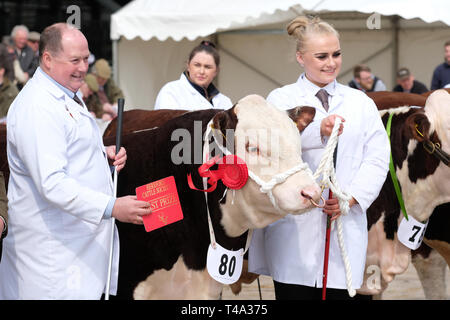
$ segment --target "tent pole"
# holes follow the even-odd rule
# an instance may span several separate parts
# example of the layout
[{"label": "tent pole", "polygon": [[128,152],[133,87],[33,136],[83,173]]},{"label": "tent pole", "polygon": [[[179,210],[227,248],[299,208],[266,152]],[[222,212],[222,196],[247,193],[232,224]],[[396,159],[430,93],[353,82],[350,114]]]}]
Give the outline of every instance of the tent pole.
[{"label": "tent pole", "polygon": [[396,74],[399,67],[399,17],[400,16],[397,15],[393,16],[391,21],[392,25],[392,72],[392,82],[393,86],[391,87],[395,86],[396,82]]},{"label": "tent pole", "polygon": [[119,77],[118,72],[118,40],[113,40],[112,43],[112,60],[113,74],[113,78],[114,82],[118,85],[118,81]]}]

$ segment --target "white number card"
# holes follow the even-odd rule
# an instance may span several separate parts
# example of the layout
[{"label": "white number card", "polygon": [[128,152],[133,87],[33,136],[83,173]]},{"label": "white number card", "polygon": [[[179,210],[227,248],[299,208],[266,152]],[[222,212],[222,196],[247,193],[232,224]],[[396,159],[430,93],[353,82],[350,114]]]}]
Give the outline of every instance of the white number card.
[{"label": "white number card", "polygon": [[417,249],[421,245],[422,241],[428,223],[428,219],[424,224],[416,220],[410,215],[407,220],[403,218],[398,229],[398,237],[399,241],[407,247],[413,250]]},{"label": "white number card", "polygon": [[243,262],[243,250],[242,248],[237,251],[231,251],[226,249],[222,247],[216,242],[216,249],[214,249],[210,243],[208,250],[207,259],[207,269],[210,276],[217,281],[223,284],[231,284],[237,281],[241,275]]}]

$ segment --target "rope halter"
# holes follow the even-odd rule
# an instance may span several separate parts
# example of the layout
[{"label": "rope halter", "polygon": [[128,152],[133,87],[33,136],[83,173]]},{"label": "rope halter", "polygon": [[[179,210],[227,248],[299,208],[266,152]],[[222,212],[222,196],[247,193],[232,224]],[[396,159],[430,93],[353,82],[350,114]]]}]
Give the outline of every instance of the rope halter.
[{"label": "rope halter", "polygon": [[[260,186],[260,192],[267,194],[272,205],[279,213],[283,213],[281,209],[278,205],[273,194],[273,190],[275,186],[284,182],[291,176],[295,174],[300,171],[307,171],[312,177],[312,172],[309,167],[306,163],[302,162],[291,168],[281,173],[276,174],[272,176],[271,180],[267,182],[262,179],[256,174],[249,169],[248,170],[248,175],[256,184]],[[207,124],[207,128],[204,137],[204,143],[206,147],[211,136],[213,138],[215,143],[224,155],[228,155],[232,154],[228,149],[217,142],[215,136],[212,131],[213,127],[213,119]],[[204,160],[205,158],[205,148],[204,149]]]}]

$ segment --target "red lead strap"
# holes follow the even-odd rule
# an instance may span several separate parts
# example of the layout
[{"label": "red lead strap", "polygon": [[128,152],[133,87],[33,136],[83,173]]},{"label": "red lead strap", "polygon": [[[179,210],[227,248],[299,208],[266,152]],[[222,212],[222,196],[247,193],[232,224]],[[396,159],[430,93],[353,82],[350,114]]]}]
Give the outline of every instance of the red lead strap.
[{"label": "red lead strap", "polygon": [[[325,243],[324,264],[323,273],[322,294],[322,300],[326,300],[326,294],[327,278],[328,272],[329,252],[330,244],[331,224],[331,216],[327,214],[326,234]],[[330,189],[329,191],[329,199],[331,199],[333,195],[332,191]]]},{"label": "red lead strap", "polygon": [[[326,300],[326,293],[327,279],[328,273],[329,253],[330,245],[331,223],[331,216],[327,214],[326,233],[325,243],[324,262],[323,274],[322,293],[322,300]],[[337,154],[338,145],[337,143],[333,154],[333,158],[334,168],[336,168]],[[329,199],[330,199],[334,196],[330,188],[329,193]]]}]

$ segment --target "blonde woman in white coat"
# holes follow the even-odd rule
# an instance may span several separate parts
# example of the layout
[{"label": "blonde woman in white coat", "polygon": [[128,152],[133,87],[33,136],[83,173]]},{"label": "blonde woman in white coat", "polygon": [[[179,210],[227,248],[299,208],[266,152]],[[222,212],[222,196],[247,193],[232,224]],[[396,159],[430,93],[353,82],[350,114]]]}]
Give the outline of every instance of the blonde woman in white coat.
[{"label": "blonde woman in white coat", "polygon": [[189,56],[185,72],[183,72],[179,80],[172,81],[164,85],[158,94],[155,104],[155,109],[171,109],[198,110],[214,108],[217,109],[228,109],[233,106],[231,100],[226,96],[219,92],[212,82],[219,72],[220,57],[213,43],[207,41],[203,41],[192,50]]},{"label": "blonde woman in white coat", "polygon": [[[352,196],[349,202],[350,210],[347,215],[342,216],[345,243],[352,273],[352,287],[357,290],[362,284],[368,238],[366,210],[376,198],[385,180],[388,169],[390,147],[387,136],[374,102],[361,92],[338,83],[336,79],[341,68],[342,56],[338,33],[332,26],[318,18],[298,17],[287,26],[288,34],[297,40],[296,59],[305,71],[298,79],[297,82],[272,91],[266,100],[281,109],[288,109],[298,106],[306,105],[315,107],[316,113],[314,120],[302,133],[302,156],[312,170],[316,170],[337,116],[343,119],[339,137],[336,168],[337,179],[340,187]],[[341,213],[336,199],[328,199],[328,189],[322,195],[327,199],[323,209],[317,208],[299,216],[289,215],[262,230],[255,230],[249,253],[249,271],[272,276],[274,280],[276,299],[321,299],[321,294],[327,214],[332,215],[335,220]],[[328,268],[327,299],[345,299],[349,297],[346,288],[345,270],[337,239],[336,228],[332,232]],[[321,89],[327,90],[329,108],[327,111],[315,94]]]}]

